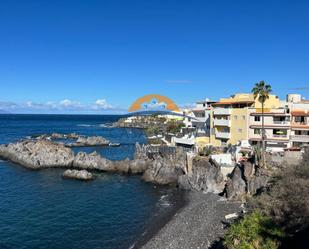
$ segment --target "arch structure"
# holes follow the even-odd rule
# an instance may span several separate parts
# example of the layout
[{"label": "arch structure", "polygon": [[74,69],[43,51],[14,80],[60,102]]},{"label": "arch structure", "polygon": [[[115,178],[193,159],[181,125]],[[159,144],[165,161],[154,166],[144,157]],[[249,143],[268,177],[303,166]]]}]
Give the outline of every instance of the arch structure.
[{"label": "arch structure", "polygon": [[180,109],[175,103],[174,101],[167,97],[157,94],[150,94],[139,98],[131,105],[126,116],[137,116],[158,115],[171,115],[190,118],[195,119],[194,117],[191,117],[183,114]]},{"label": "arch structure", "polygon": [[134,112],[161,111],[180,112],[180,110],[173,100],[164,96],[157,94],[150,94],[139,98],[131,105],[129,109],[129,113]]}]

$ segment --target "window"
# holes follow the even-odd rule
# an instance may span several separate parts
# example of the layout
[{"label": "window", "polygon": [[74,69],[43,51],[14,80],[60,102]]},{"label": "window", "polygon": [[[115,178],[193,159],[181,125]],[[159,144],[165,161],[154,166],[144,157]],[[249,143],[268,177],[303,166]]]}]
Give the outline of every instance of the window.
[{"label": "window", "polygon": [[254,119],[255,122],[260,122],[261,118],[260,116],[255,116]]},{"label": "window", "polygon": [[246,116],[244,114],[242,117],[243,120],[246,120]]},{"label": "window", "polygon": [[273,136],[280,137],[286,137],[287,135],[287,130],[277,129],[273,129]]},{"label": "window", "polygon": [[261,133],[261,129],[254,129],[254,134],[256,135],[260,135]]},{"label": "window", "polygon": [[238,129],[236,130],[240,133],[242,133],[242,129]]},{"label": "window", "polygon": [[237,115],[234,115],[234,120],[237,120]]}]

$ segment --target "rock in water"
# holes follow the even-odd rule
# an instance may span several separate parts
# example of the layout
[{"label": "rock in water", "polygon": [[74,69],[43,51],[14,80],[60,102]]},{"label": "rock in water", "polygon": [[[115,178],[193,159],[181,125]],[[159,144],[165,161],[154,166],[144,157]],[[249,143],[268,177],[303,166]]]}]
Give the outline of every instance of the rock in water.
[{"label": "rock in water", "polygon": [[72,170],[68,169],[63,173],[63,177],[68,178],[76,179],[81,180],[85,180],[85,181],[89,180],[93,180],[94,179],[93,174],[89,172],[86,170]]},{"label": "rock in water", "polygon": [[110,141],[100,136],[95,136],[87,137],[81,136],[76,140],[76,144],[78,145],[85,146],[100,146],[109,145]]},{"label": "rock in water", "polygon": [[67,148],[63,145],[59,144],[43,139],[38,141],[27,140],[19,142],[13,144],[3,145],[0,146],[0,157],[4,158],[28,168],[35,169],[54,167],[71,167],[73,163],[74,158],[74,154],[70,148]]}]

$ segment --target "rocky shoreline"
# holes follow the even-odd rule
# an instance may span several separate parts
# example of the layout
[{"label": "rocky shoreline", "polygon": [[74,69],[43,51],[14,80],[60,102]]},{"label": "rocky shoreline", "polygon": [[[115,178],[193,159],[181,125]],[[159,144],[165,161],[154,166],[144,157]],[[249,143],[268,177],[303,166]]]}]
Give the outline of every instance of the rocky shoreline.
[{"label": "rocky shoreline", "polygon": [[[29,169],[37,170],[47,168],[60,168],[67,169],[62,176],[82,180],[91,180],[93,176],[90,171],[115,172],[129,174],[141,174],[144,181],[162,185],[172,185],[187,191],[185,205],[179,205],[160,222],[161,231],[155,228],[148,234],[156,235],[147,241],[139,242],[134,246],[143,246],[143,248],[208,248],[224,234],[225,215],[232,213],[237,213],[241,210],[239,201],[234,202],[230,200],[240,200],[264,187],[267,183],[269,176],[256,168],[252,163],[248,162],[235,166],[234,170],[227,178],[223,177],[221,166],[207,157],[193,156],[176,147],[143,145],[136,144],[136,151],[133,160],[110,161],[95,152],[91,153],[79,152],[75,154],[70,146],[62,142],[54,141],[58,139],[78,139],[83,136],[74,134],[68,135],[55,135],[49,136],[44,135],[31,139],[22,140],[18,142],[0,146],[0,159],[5,159]],[[100,143],[105,140],[104,138],[90,137],[84,137],[79,143],[85,145]],[[226,197],[220,197],[218,193]]]}]

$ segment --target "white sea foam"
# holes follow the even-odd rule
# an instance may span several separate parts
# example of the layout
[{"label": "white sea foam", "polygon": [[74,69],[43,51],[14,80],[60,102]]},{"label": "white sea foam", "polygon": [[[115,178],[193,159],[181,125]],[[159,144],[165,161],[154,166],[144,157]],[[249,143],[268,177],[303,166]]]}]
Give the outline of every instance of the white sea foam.
[{"label": "white sea foam", "polygon": [[83,127],[91,127],[93,125],[87,124],[79,124],[76,126]]}]

